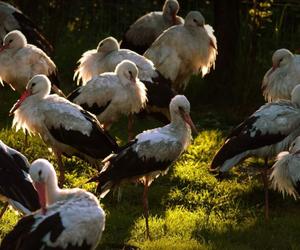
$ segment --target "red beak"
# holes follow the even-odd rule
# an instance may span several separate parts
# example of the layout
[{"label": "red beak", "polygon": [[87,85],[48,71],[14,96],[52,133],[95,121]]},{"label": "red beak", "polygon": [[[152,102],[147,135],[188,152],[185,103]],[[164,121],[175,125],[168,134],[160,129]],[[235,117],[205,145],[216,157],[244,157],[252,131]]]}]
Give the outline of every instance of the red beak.
[{"label": "red beak", "polygon": [[19,99],[14,105],[10,111],[9,110],[9,115],[11,115],[17,110],[27,97],[31,95],[31,91],[29,90],[25,90]]},{"label": "red beak", "polygon": [[47,211],[46,205],[47,205],[46,195],[46,191],[45,184],[44,182],[36,182],[35,181],[34,186],[37,191],[39,197],[40,207],[41,205],[42,214],[45,215]]},{"label": "red beak", "polygon": [[0,46],[0,52],[1,52],[9,47],[9,44],[4,45]]},{"label": "red beak", "polygon": [[181,111],[181,113],[182,117],[187,124],[189,124],[189,125],[194,133],[197,135],[198,133],[197,129],[192,120],[189,114],[183,111]]}]

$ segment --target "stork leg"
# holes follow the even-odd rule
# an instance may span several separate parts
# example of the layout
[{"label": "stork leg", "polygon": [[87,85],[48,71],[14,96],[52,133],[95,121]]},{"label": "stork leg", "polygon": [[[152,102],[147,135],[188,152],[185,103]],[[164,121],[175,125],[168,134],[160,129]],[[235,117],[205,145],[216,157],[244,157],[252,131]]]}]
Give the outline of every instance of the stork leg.
[{"label": "stork leg", "polygon": [[269,202],[268,185],[268,158],[265,158],[264,161],[264,168],[262,173],[262,177],[264,185],[264,190],[265,202],[265,206],[264,210],[265,214],[265,221],[268,222],[269,220]]},{"label": "stork leg", "polygon": [[1,219],[5,212],[9,204],[7,203],[9,202],[6,202],[3,207],[0,213],[0,219]]},{"label": "stork leg", "polygon": [[150,237],[149,227],[148,218],[149,213],[148,200],[148,179],[146,176],[144,184],[143,201],[144,214],[145,218],[146,226],[146,235],[148,239],[152,239]]},{"label": "stork leg", "polygon": [[25,134],[25,136],[24,145],[26,149],[28,146],[28,133],[26,129]]},{"label": "stork leg", "polygon": [[60,174],[59,177],[59,186],[62,187],[64,183],[65,179],[64,168],[62,161],[62,159],[61,152],[57,151],[55,151],[55,153],[57,160]]},{"label": "stork leg", "polygon": [[133,115],[131,114],[129,114],[128,119],[128,141],[132,140],[134,137],[133,128],[133,124],[134,120],[133,119]]}]

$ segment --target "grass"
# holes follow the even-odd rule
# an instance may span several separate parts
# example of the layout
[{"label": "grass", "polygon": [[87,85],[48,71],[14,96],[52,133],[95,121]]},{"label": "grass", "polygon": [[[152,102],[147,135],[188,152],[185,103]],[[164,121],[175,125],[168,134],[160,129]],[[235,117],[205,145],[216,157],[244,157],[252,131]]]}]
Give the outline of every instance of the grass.
[{"label": "grass", "polygon": [[[217,118],[211,119],[210,113],[194,116],[198,122],[197,126],[203,129],[193,143],[171,169],[168,174],[157,179],[151,186],[149,194],[151,242],[145,238],[145,224],[142,212],[142,185],[124,185],[121,203],[117,203],[116,198],[112,192],[100,201],[106,212],[107,218],[105,231],[98,249],[118,249],[124,244],[145,249],[263,249],[300,249],[300,240],[299,233],[300,215],[297,202],[290,198],[283,199],[280,194],[270,191],[271,211],[271,219],[269,223],[265,224],[263,209],[264,197],[262,185],[258,175],[253,175],[249,170],[249,165],[262,163],[251,159],[242,164],[231,173],[229,178],[220,182],[208,171],[208,167],[214,154],[221,144],[227,132],[227,126],[223,130],[214,128],[220,126]],[[20,132],[16,133],[10,129],[5,128],[0,131],[0,139],[9,145],[24,153],[31,161],[40,157],[48,158],[56,167],[56,162],[39,137],[30,137],[28,148],[24,148],[23,143],[24,135]],[[93,192],[96,184],[84,184],[96,171],[87,164],[74,157],[69,159],[64,159],[68,173],[65,187],[81,187]],[[11,230],[20,217],[15,211],[9,210],[0,222],[0,239]],[[125,140],[125,136],[119,132],[118,138],[121,142]],[[120,131],[120,127],[115,127],[112,132]],[[139,129],[143,129],[144,124],[138,123]]]}]

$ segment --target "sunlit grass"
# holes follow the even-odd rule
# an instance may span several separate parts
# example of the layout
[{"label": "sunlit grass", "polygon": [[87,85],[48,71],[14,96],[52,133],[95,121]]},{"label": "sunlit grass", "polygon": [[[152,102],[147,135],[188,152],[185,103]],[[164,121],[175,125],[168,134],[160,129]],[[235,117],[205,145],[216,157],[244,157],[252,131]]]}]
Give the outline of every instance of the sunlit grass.
[{"label": "sunlit grass", "polygon": [[[149,195],[150,216],[149,221],[150,225],[151,241],[146,239],[142,203],[143,186],[130,184],[123,187],[121,203],[117,202],[116,194],[111,193],[100,201],[107,214],[106,228],[98,249],[113,249],[124,244],[139,247],[143,249],[299,249],[300,243],[298,228],[300,221],[300,215],[297,202],[289,198],[284,200],[280,195],[273,192],[270,193],[271,209],[271,220],[267,225],[264,221],[262,185],[258,174],[252,176],[251,171],[246,171],[250,165],[262,163],[251,159],[233,171],[228,179],[219,182],[209,171],[209,165],[216,151],[223,142],[226,132],[215,129],[203,129],[193,143],[170,170],[168,174],[159,178],[151,185]],[[16,133],[9,129],[2,129],[0,133],[0,137],[4,142],[22,152],[32,161],[39,157],[47,158],[56,166],[55,159],[38,136],[29,137],[29,147],[25,148],[23,143],[24,137],[22,132]],[[65,187],[82,187],[94,193],[96,184],[85,182],[97,172],[91,166],[75,157],[68,159],[64,158],[67,171]],[[20,216],[10,210],[2,219],[0,223],[0,238],[12,229]],[[121,144],[125,138],[120,135]]]}]

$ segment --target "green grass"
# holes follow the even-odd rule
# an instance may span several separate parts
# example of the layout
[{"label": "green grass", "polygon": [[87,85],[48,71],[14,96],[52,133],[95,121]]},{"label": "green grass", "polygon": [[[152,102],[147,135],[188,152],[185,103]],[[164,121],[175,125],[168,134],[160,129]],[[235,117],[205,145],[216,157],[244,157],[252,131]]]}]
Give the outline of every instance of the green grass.
[{"label": "green grass", "polygon": [[[125,244],[147,249],[300,249],[300,240],[299,233],[300,215],[297,202],[290,198],[283,199],[280,194],[270,191],[271,209],[270,213],[271,219],[267,225],[264,221],[263,204],[263,189],[259,176],[247,171],[249,165],[262,163],[251,158],[233,171],[232,171],[229,178],[220,182],[208,171],[208,167],[214,154],[223,141],[226,131],[212,128],[202,130],[194,142],[171,169],[167,175],[160,177],[151,185],[149,195],[151,241],[146,239],[144,218],[142,214],[142,204],[141,200],[143,189],[141,185],[126,185],[122,190],[122,199],[119,204],[116,200],[116,196],[112,192],[103,199],[101,203],[107,214],[106,228],[98,249],[117,249],[116,246]],[[22,152],[28,157],[30,161],[43,156],[48,159],[56,166],[54,158],[49,152],[39,137],[30,137],[28,148],[24,148],[23,143],[24,135],[20,132],[16,133],[9,129],[1,129],[0,137],[4,142]],[[96,184],[84,184],[96,171],[87,164],[74,157],[70,159],[64,159],[68,173],[65,187],[81,187],[93,192]],[[0,222],[0,238],[10,231],[20,217],[13,211],[8,211]],[[198,115],[198,127],[205,127],[204,123],[214,127],[215,119],[208,123],[209,117]],[[125,140],[126,136],[119,134],[119,141]],[[139,122],[138,127],[142,128]]]}]

